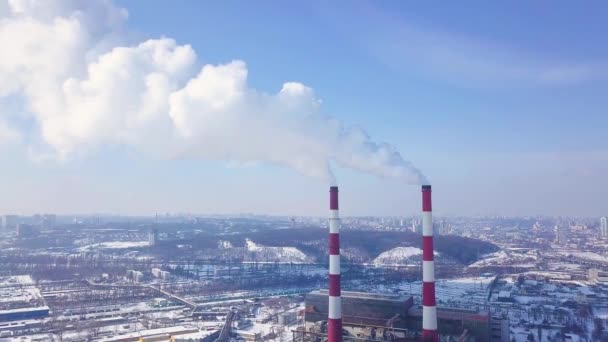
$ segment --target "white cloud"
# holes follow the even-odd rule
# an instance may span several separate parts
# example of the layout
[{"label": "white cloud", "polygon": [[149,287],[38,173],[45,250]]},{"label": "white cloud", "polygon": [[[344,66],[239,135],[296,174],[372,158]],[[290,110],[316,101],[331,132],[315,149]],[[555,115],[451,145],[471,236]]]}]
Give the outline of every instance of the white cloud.
[{"label": "white cloud", "polygon": [[322,114],[319,100],[312,89],[297,82],[286,82],[276,94],[269,94],[250,88],[247,84],[248,71],[244,62],[234,61],[219,65],[204,65],[197,74],[197,57],[190,45],[179,45],[170,38],[153,39],[137,44],[117,44],[127,13],[108,1],[39,2],[10,0],[8,13],[0,21],[0,45],[10,52],[0,60],[0,96],[23,96],[27,105],[27,110],[36,121],[41,139],[59,159],[90,152],[103,145],[125,145],[153,155],[204,158],[247,164],[261,161],[289,167],[303,174],[332,181],[331,163],[382,176],[395,177],[409,183],[424,182],[422,175],[390,145],[375,142],[362,130],[348,127],[337,120]]}]

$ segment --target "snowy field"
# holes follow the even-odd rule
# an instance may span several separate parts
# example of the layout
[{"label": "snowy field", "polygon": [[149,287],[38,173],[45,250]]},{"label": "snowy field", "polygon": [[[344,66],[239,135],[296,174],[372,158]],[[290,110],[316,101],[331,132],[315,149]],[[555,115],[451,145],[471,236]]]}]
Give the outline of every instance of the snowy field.
[{"label": "snowy field", "polygon": [[524,275],[514,275],[510,277],[502,278],[497,282],[492,292],[491,298],[493,313],[497,315],[508,315],[510,319],[511,335],[516,341],[527,341],[529,335],[533,335],[536,341],[556,341],[557,335],[564,329],[571,334],[572,340],[593,341],[594,319],[599,318],[604,320],[608,318],[608,289],[603,286],[581,280],[563,280],[553,279],[548,281],[546,276],[540,277],[536,274],[531,273]]},{"label": "snowy field", "polygon": [[104,242],[92,244],[80,247],[78,250],[81,251],[88,251],[98,249],[123,249],[144,247],[149,246],[149,241],[107,241],[109,242]]},{"label": "snowy field", "polygon": [[[436,295],[437,301],[440,306],[457,306],[462,303],[473,304],[483,306],[487,305],[490,286],[496,277],[493,276],[467,277],[449,279],[438,279],[436,282]],[[387,293],[391,293],[396,288],[401,292],[405,294],[411,294],[419,302],[422,291],[422,281],[416,281],[414,282],[403,282],[396,286],[385,287],[384,285],[377,285],[372,287],[358,288],[358,291]]]},{"label": "snowy field", "polygon": [[485,255],[478,261],[468,266],[470,268],[501,265],[533,267],[538,258],[537,251],[533,250],[529,251],[524,251],[517,249],[506,249],[498,252]]},{"label": "snowy field", "polygon": [[14,276],[0,277],[0,310],[40,307],[46,305],[39,289],[34,284],[34,282],[29,275],[18,275]]},{"label": "snowy field", "polygon": [[312,259],[308,257],[305,253],[294,247],[269,247],[258,244],[246,238],[246,249],[250,252],[254,252],[262,258],[269,260],[276,260],[284,262],[297,263],[307,263],[312,262]]}]

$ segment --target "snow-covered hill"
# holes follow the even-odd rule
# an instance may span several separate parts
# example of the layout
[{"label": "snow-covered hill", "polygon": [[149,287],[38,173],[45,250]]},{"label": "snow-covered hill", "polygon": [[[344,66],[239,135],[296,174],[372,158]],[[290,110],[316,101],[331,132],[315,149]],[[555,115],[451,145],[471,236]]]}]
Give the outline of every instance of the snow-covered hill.
[{"label": "snow-covered hill", "polygon": [[246,239],[245,246],[247,251],[252,252],[254,258],[259,261],[276,262],[306,263],[312,261],[310,257],[295,247],[268,247],[257,244],[249,239]]},{"label": "snow-covered hill", "polygon": [[421,261],[421,257],[422,251],[420,248],[412,247],[397,247],[390,250],[386,251],[382,253],[372,261],[373,264],[378,265],[396,265],[415,264],[419,264]]}]

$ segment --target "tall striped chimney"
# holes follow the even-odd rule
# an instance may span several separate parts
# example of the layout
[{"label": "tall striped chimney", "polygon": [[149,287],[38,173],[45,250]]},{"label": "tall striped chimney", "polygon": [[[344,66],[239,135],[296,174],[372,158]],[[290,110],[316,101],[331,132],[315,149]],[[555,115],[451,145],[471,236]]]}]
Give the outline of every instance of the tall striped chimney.
[{"label": "tall striped chimney", "polygon": [[327,331],[328,329],[328,342],[342,342],[342,316],[341,311],[340,258],[339,230],[340,226],[340,222],[338,208],[338,186],[330,186],[330,208],[329,231],[329,291],[328,322]]},{"label": "tall striped chimney", "polygon": [[423,273],[422,303],[423,307],[422,336],[424,341],[438,342],[437,323],[437,317],[435,293],[434,259],[433,246],[433,229],[432,210],[431,189],[431,185],[422,185],[422,191],[423,228],[422,231],[423,239],[422,243],[423,247],[423,263],[422,267]]}]

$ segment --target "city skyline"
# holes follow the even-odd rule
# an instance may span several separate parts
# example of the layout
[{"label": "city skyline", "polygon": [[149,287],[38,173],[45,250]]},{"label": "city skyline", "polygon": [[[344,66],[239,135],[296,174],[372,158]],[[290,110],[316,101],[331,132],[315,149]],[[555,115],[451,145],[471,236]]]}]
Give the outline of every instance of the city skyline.
[{"label": "city skyline", "polygon": [[[103,39],[83,38],[89,54],[80,56],[89,65],[116,47],[135,47],[150,39],[173,39],[172,52],[189,45],[196,57],[175,79],[177,89],[196,76],[204,65],[231,66],[246,74],[246,87],[265,96],[274,96],[284,89],[293,92],[313,91],[312,99],[322,115],[329,115],[344,123],[345,129],[360,125],[376,143],[388,142],[432,182],[439,215],[502,215],[605,216],[608,210],[603,200],[608,192],[608,143],[602,128],[608,126],[608,119],[602,112],[607,104],[603,94],[608,81],[607,50],[594,38],[606,31],[606,5],[599,3],[585,7],[558,2],[549,7],[527,4],[525,10],[513,4],[478,4],[472,13],[453,3],[438,9],[429,5],[413,6],[396,2],[375,3],[359,2],[352,6],[329,5],[318,2],[282,7],[275,4],[186,4],[178,8],[156,3],[131,3],[119,1],[99,20],[75,16],[68,6],[37,8],[0,6],[1,28],[24,23],[25,16],[47,25],[50,15],[87,23],[88,32],[62,25],[67,43],[79,34],[103,35]],[[156,212],[233,213],[247,212],[280,215],[324,215],[327,181],[301,175],[310,169],[291,162],[302,153],[287,150],[266,163],[255,148],[242,159],[240,146],[220,156],[198,153],[184,155],[170,149],[164,126],[143,127],[158,132],[153,139],[137,134],[127,138],[113,131],[122,120],[99,109],[99,117],[50,122],[51,113],[32,113],[51,100],[32,96],[38,85],[34,80],[15,76],[22,66],[14,62],[25,56],[29,68],[48,68],[3,32],[0,41],[17,52],[0,62],[0,161],[2,168],[0,214],[49,212],[60,214],[107,212],[122,214],[150,214]],[[327,153],[340,186],[344,216],[386,215],[403,216],[418,212],[419,188],[394,179],[377,177],[378,170],[349,160],[349,148]],[[64,93],[74,89],[72,101],[91,90],[94,79],[87,79],[86,68],[67,75],[79,82],[62,82]],[[17,26],[33,41],[47,38],[34,26]],[[260,135],[238,130],[239,146],[252,144]],[[92,101],[94,106],[76,107],[75,114],[95,113],[104,103]],[[278,135],[259,148],[265,150],[293,135]],[[120,122],[104,133],[110,116]],[[49,49],[50,55],[61,61],[62,52]],[[321,133],[312,129],[307,136],[318,137]],[[69,46],[76,53],[82,53],[81,46]],[[543,22],[535,17],[542,10]]]}]

